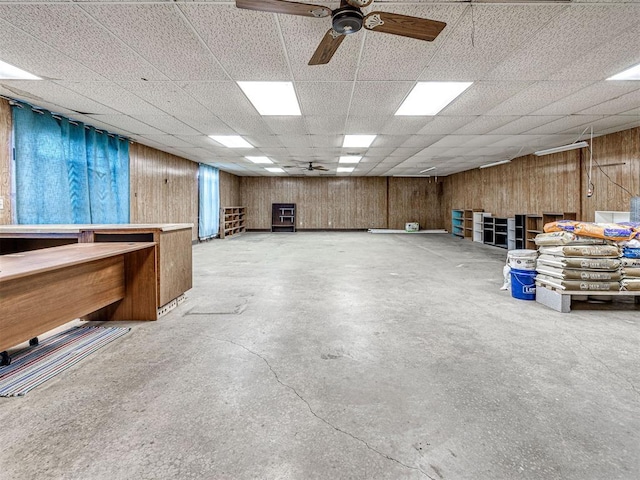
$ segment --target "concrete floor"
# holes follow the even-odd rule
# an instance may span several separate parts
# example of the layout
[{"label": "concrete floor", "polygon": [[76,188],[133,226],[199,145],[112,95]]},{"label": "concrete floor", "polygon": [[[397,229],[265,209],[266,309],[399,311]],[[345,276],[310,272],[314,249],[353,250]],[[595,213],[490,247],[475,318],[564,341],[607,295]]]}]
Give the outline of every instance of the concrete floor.
[{"label": "concrete floor", "polygon": [[516,479],[607,480],[640,478],[640,310],[555,312],[536,303],[513,299],[508,292],[500,291],[506,251],[442,235],[377,235],[357,233],[250,234],[194,246],[194,285],[186,302],[155,323],[131,323],[133,331],[22,398],[0,399],[0,479],[400,479],[507,480]]}]

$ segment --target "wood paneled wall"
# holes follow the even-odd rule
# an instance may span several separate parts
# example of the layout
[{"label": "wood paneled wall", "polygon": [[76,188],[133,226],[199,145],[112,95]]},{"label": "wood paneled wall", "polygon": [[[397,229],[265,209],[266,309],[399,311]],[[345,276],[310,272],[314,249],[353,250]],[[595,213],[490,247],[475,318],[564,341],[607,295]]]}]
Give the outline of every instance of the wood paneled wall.
[{"label": "wood paneled wall", "polygon": [[442,225],[442,216],[439,200],[442,190],[435,182],[429,184],[429,179],[412,178],[360,177],[241,177],[242,204],[247,207],[247,229],[271,229],[271,203],[297,203],[297,228],[302,229],[339,229],[404,228],[406,222],[418,221],[423,228],[435,228]]},{"label": "wood paneled wall", "polygon": [[[481,170],[474,169],[447,177],[444,184],[443,218],[450,229],[451,208],[480,208],[497,216],[512,216],[517,213],[576,212],[578,220],[593,221],[595,210],[629,211],[631,195],[607,179],[603,172],[635,195],[640,195],[640,127],[592,139],[594,164],[592,181],[596,184],[592,198],[587,198],[587,169],[589,161],[589,149],[576,150],[540,157],[531,155],[515,159],[511,163]],[[595,162],[603,166],[601,170],[597,168]]]},{"label": "wood paneled wall", "polygon": [[615,182],[636,196],[640,196],[640,128],[636,128],[596,138],[593,142],[593,155],[592,182],[595,184],[592,197],[587,199],[589,155],[588,150],[583,150],[582,187],[581,195],[583,220],[594,221],[596,210],[613,211],[630,211],[630,194],[612,182]]},{"label": "wood paneled wall", "polygon": [[240,177],[220,170],[219,175],[220,203],[221,207],[241,206],[241,186]]},{"label": "wood paneled wall", "polygon": [[435,179],[396,177],[389,177],[389,224],[388,229],[404,229],[407,222],[418,222],[421,229],[443,228],[443,221],[441,205],[443,198],[443,184],[441,179],[437,183]]},{"label": "wood paneled wall", "polygon": [[11,196],[11,147],[12,121],[11,108],[8,101],[0,98],[0,199],[2,199],[3,207],[0,211],[0,224],[12,224]]},{"label": "wood paneled wall", "polygon": [[198,209],[198,183],[197,178],[198,164],[182,158],[134,142],[130,147],[130,169],[131,223],[193,223],[192,239],[197,241]]}]

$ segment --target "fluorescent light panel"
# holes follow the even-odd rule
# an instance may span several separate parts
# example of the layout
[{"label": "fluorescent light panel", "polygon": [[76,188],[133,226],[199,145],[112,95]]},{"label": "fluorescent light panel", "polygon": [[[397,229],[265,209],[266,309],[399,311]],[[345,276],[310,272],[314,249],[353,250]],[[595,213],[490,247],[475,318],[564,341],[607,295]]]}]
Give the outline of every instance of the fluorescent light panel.
[{"label": "fluorescent light panel", "polygon": [[376,135],[345,135],[342,147],[344,148],[355,147],[359,148],[362,147],[369,147],[372,143],[376,137]]},{"label": "fluorescent light panel", "polygon": [[273,173],[283,173],[285,172],[284,169],[277,167],[265,167],[265,171],[266,170]]},{"label": "fluorescent light panel", "polygon": [[226,135],[222,136],[210,135],[210,138],[226,147],[231,148],[253,148],[253,146],[240,136],[234,135]]},{"label": "fluorescent light panel", "polygon": [[434,170],[435,170],[436,167],[434,166],[432,167],[430,167],[426,169],[422,170],[419,172],[420,174]]},{"label": "fluorescent light panel", "polygon": [[630,67],[630,68],[611,77],[607,78],[607,80],[640,80],[640,64]]},{"label": "fluorescent light panel", "polygon": [[37,80],[41,80],[41,78],[34,75],[19,68],[0,60],[0,79],[7,79],[11,80],[16,79]]},{"label": "fluorescent light panel", "polygon": [[574,143],[557,147],[547,149],[534,152],[535,156],[541,156],[567,151],[588,147],[588,144],[585,140],[580,142]]},{"label": "fluorescent light panel", "polygon": [[276,115],[289,116],[300,116],[301,112],[292,82],[269,82],[251,81],[249,82],[238,82],[238,84],[248,98],[259,113],[264,116],[272,116]]},{"label": "fluorescent light panel", "polygon": [[354,171],[355,167],[337,167],[337,172],[340,173],[349,173]]},{"label": "fluorescent light panel", "polygon": [[496,166],[504,164],[509,163],[512,161],[510,160],[501,160],[503,161],[499,161],[495,162],[480,166],[479,168],[482,169]]},{"label": "fluorescent light panel", "polygon": [[361,160],[362,156],[341,156],[339,159],[339,163],[357,163]]},{"label": "fluorescent light panel", "polygon": [[273,163],[268,157],[264,156],[246,156],[245,158],[256,164],[269,164]]},{"label": "fluorescent light panel", "polygon": [[419,82],[414,87],[394,115],[401,116],[430,116],[435,115],[471,86],[473,82]]}]

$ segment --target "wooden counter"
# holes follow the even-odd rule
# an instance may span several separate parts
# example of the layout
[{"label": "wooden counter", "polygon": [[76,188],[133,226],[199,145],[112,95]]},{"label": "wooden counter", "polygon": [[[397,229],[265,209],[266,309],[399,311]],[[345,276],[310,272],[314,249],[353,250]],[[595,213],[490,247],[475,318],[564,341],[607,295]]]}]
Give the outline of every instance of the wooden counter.
[{"label": "wooden counter", "polygon": [[0,254],[21,252],[75,243],[122,242],[154,242],[156,246],[157,278],[158,290],[157,307],[162,307],[181,295],[192,287],[192,256],[191,235],[193,224],[75,224],[71,225],[0,225]]},{"label": "wooden counter", "polygon": [[0,352],[75,319],[84,317],[94,320],[157,320],[157,282],[155,244],[151,242],[128,242],[124,243],[79,243],[0,256]]}]

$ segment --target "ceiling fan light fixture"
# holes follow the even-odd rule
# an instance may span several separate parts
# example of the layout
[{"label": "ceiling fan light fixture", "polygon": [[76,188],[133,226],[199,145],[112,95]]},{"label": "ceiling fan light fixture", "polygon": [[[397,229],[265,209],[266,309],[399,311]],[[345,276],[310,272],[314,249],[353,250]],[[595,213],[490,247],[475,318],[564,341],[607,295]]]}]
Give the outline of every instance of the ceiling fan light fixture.
[{"label": "ceiling fan light fixture", "polygon": [[433,116],[437,114],[472,85],[473,82],[418,82],[395,113],[396,116]]},{"label": "ceiling fan light fixture", "polygon": [[344,35],[352,34],[358,32],[362,27],[364,17],[361,11],[357,8],[350,6],[345,6],[334,11],[332,18],[332,27],[335,32]]}]

